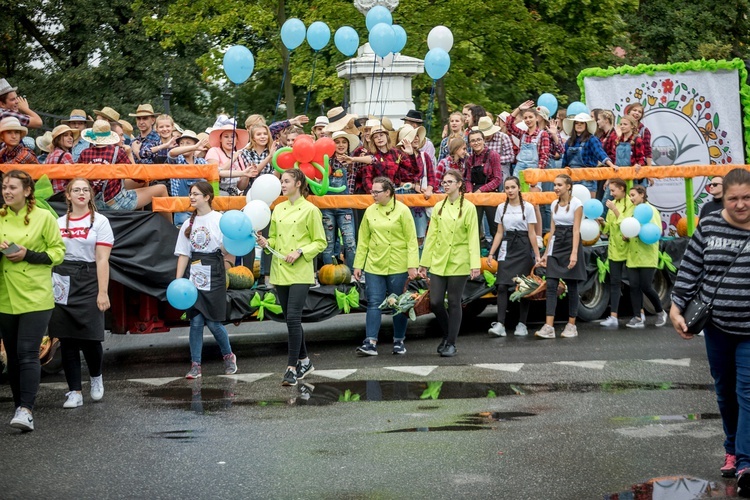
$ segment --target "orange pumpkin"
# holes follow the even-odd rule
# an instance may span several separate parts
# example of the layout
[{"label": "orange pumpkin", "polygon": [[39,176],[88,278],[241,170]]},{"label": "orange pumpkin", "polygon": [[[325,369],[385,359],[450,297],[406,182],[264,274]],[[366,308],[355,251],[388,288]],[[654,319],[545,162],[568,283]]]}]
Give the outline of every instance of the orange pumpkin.
[{"label": "orange pumpkin", "polygon": [[326,285],[332,285],[347,284],[351,282],[351,276],[352,278],[351,270],[344,264],[340,264],[333,258],[333,263],[322,266],[319,271],[318,278],[321,284]]},{"label": "orange pumpkin", "polygon": [[481,267],[481,271],[487,271],[493,274],[497,273],[497,261],[493,259],[492,264],[488,264],[487,259],[487,257],[482,257],[480,260]]},{"label": "orange pumpkin", "polygon": [[[687,230],[687,217],[681,217],[678,222],[676,226],[677,234],[681,237],[688,237]],[[695,227],[698,227],[699,217],[695,215],[694,221],[695,219]]]}]

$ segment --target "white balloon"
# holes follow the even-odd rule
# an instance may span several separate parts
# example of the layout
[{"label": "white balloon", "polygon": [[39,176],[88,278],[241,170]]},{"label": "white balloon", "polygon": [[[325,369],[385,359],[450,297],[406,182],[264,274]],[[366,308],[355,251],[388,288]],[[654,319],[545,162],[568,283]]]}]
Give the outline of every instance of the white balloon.
[{"label": "white balloon", "polygon": [[264,201],[256,199],[251,201],[244,207],[243,211],[250,220],[251,221],[254,232],[260,231],[266,227],[270,223],[271,215],[271,211],[268,205]]},{"label": "white balloon", "polygon": [[264,202],[269,207],[279,196],[281,192],[281,184],[279,179],[273,174],[264,174],[256,178],[248,194],[248,201],[253,201],[258,200]]},{"label": "white balloon", "polygon": [[453,45],[453,36],[451,30],[445,26],[440,25],[433,28],[428,35],[427,43],[429,49],[440,48],[448,52],[450,51]]},{"label": "white balloon", "polygon": [[591,199],[591,194],[589,190],[584,186],[579,184],[575,184],[572,189],[572,196],[577,198],[583,202],[587,201],[587,200]]},{"label": "white balloon", "polygon": [[595,221],[590,219],[585,219],[581,221],[580,230],[581,239],[584,241],[588,241],[595,240],[599,236],[600,230],[599,224]]},{"label": "white balloon", "polygon": [[638,220],[634,217],[628,217],[623,219],[620,225],[620,229],[623,236],[630,238],[636,237],[640,233],[641,225]]}]

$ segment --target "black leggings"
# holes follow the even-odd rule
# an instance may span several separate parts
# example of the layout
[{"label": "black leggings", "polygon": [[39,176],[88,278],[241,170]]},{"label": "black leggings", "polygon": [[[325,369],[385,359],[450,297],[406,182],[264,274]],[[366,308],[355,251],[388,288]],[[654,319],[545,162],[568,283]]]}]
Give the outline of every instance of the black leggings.
[{"label": "black leggings", "polygon": [[646,295],[653,305],[657,313],[663,312],[660,299],[652,284],[656,269],[654,268],[628,268],[628,273],[630,284],[630,293],[633,310],[633,316],[640,318],[640,312],[643,307],[643,295]]},{"label": "black leggings", "polygon": [[90,377],[97,377],[102,374],[103,354],[102,342],[95,340],[87,340],[67,338],[60,340],[60,346],[64,371],[69,390],[72,391],[81,391],[82,387],[81,364],[80,351],[82,351],[87,364]]},{"label": "black leggings", "polygon": [[[443,339],[449,344],[455,344],[458,336],[462,318],[462,298],[465,286],[469,276],[442,276],[431,274],[430,279],[430,306],[437,319],[443,333]],[[447,290],[448,296],[448,309],[447,312],[443,301]]]},{"label": "black leggings", "polygon": [[296,366],[298,360],[304,359],[308,357],[304,337],[304,333],[301,322],[302,313],[307,297],[310,285],[308,284],[297,284],[288,286],[275,285],[276,290],[288,330],[288,366]]},{"label": "black leggings", "polygon": [[[554,316],[555,314],[557,302],[557,290],[559,283],[559,278],[553,278],[547,277],[546,310],[546,316]],[[580,299],[578,291],[579,282],[576,280],[564,280],[567,286],[567,295],[569,303],[569,317],[575,318],[577,316]]]},{"label": "black leggings", "polygon": [[11,314],[0,313],[0,332],[8,358],[8,374],[15,407],[23,407],[33,411],[35,399],[38,392],[41,374],[39,355],[40,345],[50,319],[53,309],[43,311],[37,311],[15,315]]},{"label": "black leggings", "polygon": [[[509,295],[511,293],[515,291],[515,287],[511,285],[507,285],[498,284],[497,291],[497,318],[498,323],[505,324]],[[520,312],[519,323],[526,324],[527,319],[530,306],[529,300],[520,299]]]},{"label": "black leggings", "polygon": [[618,314],[619,303],[621,298],[622,292],[621,287],[623,274],[623,270],[625,265],[625,261],[609,261],[610,287],[610,304],[611,314]]}]

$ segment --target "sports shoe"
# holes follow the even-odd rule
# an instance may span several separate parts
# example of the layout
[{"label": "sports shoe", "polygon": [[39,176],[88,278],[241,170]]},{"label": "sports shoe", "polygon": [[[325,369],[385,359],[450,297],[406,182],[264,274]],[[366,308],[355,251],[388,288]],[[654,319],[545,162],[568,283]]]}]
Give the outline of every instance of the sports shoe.
[{"label": "sports shoe", "polygon": [[660,327],[665,325],[667,322],[668,317],[666,311],[661,311],[663,312],[657,313],[657,319],[655,325],[656,327]]},{"label": "sports shoe", "polygon": [[742,497],[746,497],[750,496],[750,468],[745,468],[737,473],[737,492],[738,496]]},{"label": "sports shoe", "polygon": [[361,356],[374,356],[378,355],[376,344],[374,344],[368,340],[365,340],[361,346],[356,349],[356,353]]},{"label": "sports shoe", "polygon": [[447,344],[447,340],[445,339],[443,339],[437,348],[437,353],[439,354],[443,353],[442,352],[445,348]]},{"label": "sports shoe", "polygon": [[457,354],[457,350],[455,345],[453,344],[446,344],[445,348],[440,352],[440,356],[443,357],[453,357]]},{"label": "sports shoe", "polygon": [[555,332],[553,327],[549,325],[545,324],[539,330],[535,332],[534,336],[546,339],[551,339],[555,338]]},{"label": "sports shoe", "polygon": [[298,390],[300,394],[299,398],[304,401],[308,401],[311,397],[315,389],[314,385],[308,383],[304,383],[299,385]]},{"label": "sports shoe", "polygon": [[619,327],[619,323],[618,318],[613,316],[609,316],[608,318],[603,321],[602,321],[598,324],[602,327],[609,328],[617,328]]},{"label": "sports shoe", "polygon": [[296,368],[296,378],[301,381],[306,375],[311,373],[315,371],[315,369],[311,361],[308,360],[308,364],[303,364],[298,361]]},{"label": "sports shoe", "polygon": [[401,355],[406,354],[406,349],[404,345],[404,341],[395,341],[394,340],[392,353],[395,355]]},{"label": "sports shoe", "polygon": [[67,408],[67,409],[79,407],[83,405],[83,398],[81,392],[71,391],[66,393],[67,401],[63,404],[63,408]]},{"label": "sports shoe", "polygon": [[285,374],[282,380],[282,385],[285,386],[296,386],[297,384],[297,377],[296,373],[292,370],[288,369]]},{"label": "sports shoe", "polygon": [[490,335],[498,337],[504,337],[507,335],[505,327],[502,323],[498,322],[493,322],[490,329],[487,331]]},{"label": "sports shoe", "polygon": [[736,456],[731,454],[725,453],[725,460],[723,465],[720,469],[722,477],[730,478],[735,476],[736,468]]},{"label": "sports shoe", "polygon": [[189,379],[194,379],[198,378],[202,376],[201,369],[201,365],[200,363],[192,362],[191,367],[189,371],[184,378]]},{"label": "sports shoe", "polygon": [[567,323],[565,327],[561,333],[561,338],[570,338],[577,337],[578,335],[577,329],[576,325],[569,323]]},{"label": "sports shoe", "polygon": [[223,360],[225,369],[225,375],[231,375],[237,373],[236,354],[231,353],[223,356]]},{"label": "sports shoe", "polygon": [[641,329],[645,328],[645,321],[641,318],[637,317],[633,317],[626,325],[627,328]]},{"label": "sports shoe", "polygon": [[104,390],[103,381],[102,375],[90,378],[90,395],[93,401],[97,401],[101,400],[104,394]]},{"label": "sports shoe", "polygon": [[528,330],[525,324],[521,323],[518,323],[516,327],[514,332],[514,336],[527,336],[528,334]]},{"label": "sports shoe", "polygon": [[13,418],[10,422],[10,426],[17,429],[21,430],[23,432],[29,432],[34,430],[34,426],[33,419],[31,412],[27,409],[22,407],[18,407]]}]

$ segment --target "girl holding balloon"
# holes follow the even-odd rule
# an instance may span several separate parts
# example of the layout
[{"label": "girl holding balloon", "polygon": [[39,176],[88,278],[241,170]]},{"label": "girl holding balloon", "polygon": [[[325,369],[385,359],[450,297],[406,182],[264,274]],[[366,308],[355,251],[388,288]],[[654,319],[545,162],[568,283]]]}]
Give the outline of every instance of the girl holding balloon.
[{"label": "girl holding balloon", "polygon": [[[226,318],[226,273],[223,246],[223,237],[220,225],[221,214],[212,209],[214,194],[212,185],[205,181],[199,181],[190,188],[189,196],[190,204],[194,211],[189,220],[184,223],[178,235],[174,253],[178,257],[176,278],[188,278],[198,290],[198,300],[188,308],[187,314],[190,320],[189,342],[191,357],[191,368],[184,378],[195,379],[202,376],[201,365],[204,326],[208,327],[220,347],[224,363],[224,373],[229,375],[237,372],[236,356],[232,352],[227,331],[222,323]],[[180,304],[174,303],[175,307],[183,308]]]}]

